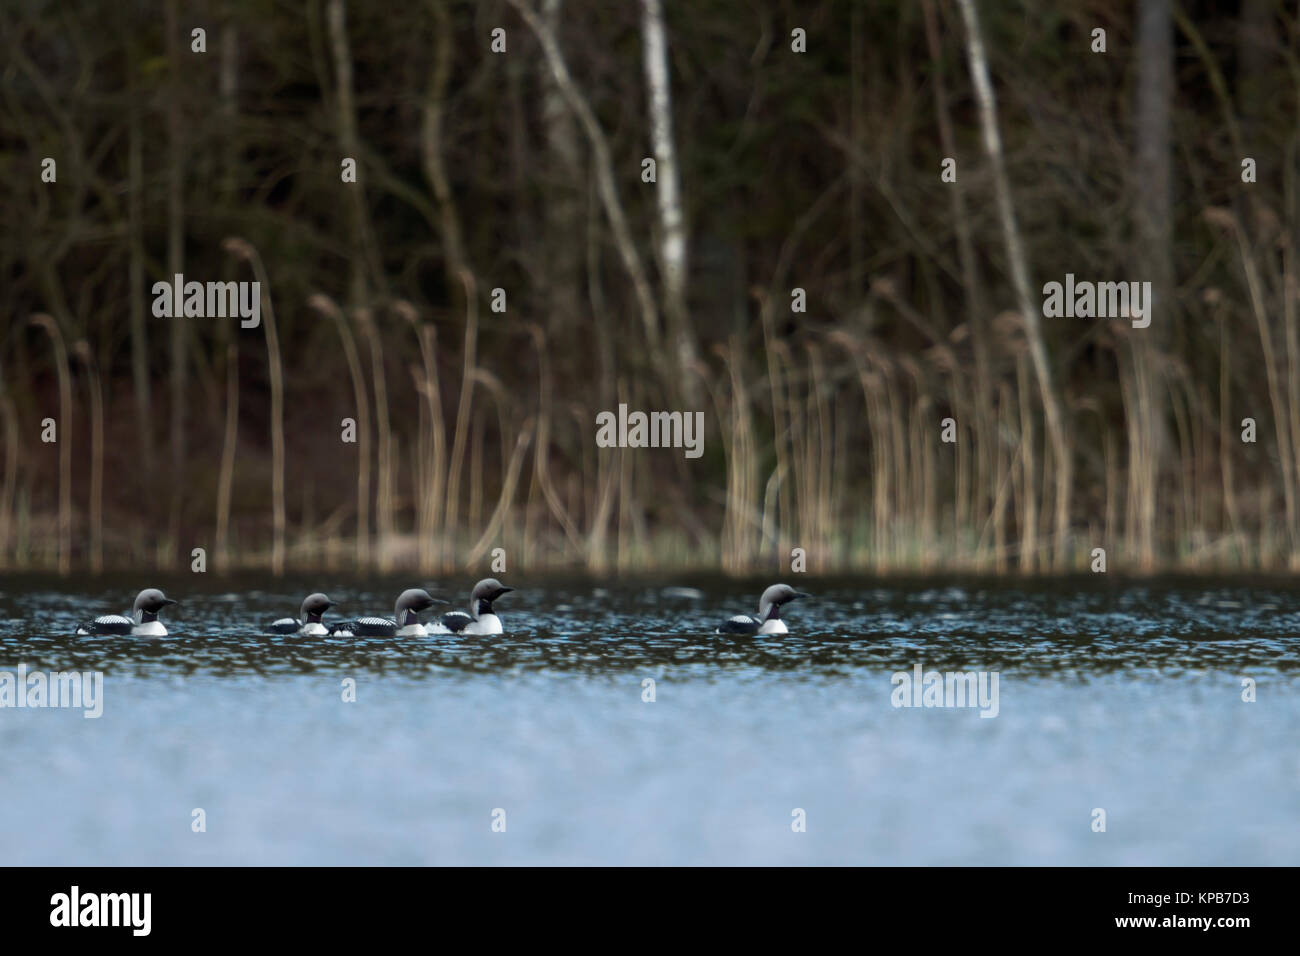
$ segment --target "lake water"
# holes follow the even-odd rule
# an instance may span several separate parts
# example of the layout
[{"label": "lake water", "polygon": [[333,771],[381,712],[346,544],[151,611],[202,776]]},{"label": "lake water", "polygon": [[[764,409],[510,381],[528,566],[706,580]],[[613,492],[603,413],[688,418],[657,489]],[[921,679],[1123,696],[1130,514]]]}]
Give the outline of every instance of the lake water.
[{"label": "lake water", "polygon": [[[203,576],[93,581],[10,575],[0,591],[0,671],[103,671],[103,714],[90,720],[78,709],[0,709],[0,864],[1289,864],[1300,862],[1300,593],[1287,582],[1200,580],[1125,582],[1099,576],[1051,582],[790,580],[816,597],[789,608],[790,635],[760,638],[714,637],[712,627],[731,613],[753,612],[765,582],[661,578],[617,583],[501,576],[520,590],[498,601],[507,636],[382,639],[267,637],[259,625],[296,612],[305,592],[320,589],[341,603],[339,618],[391,610],[400,589],[422,585],[462,607],[472,580],[434,583],[413,577],[357,585],[342,574],[306,580]],[[997,714],[986,719],[977,707],[896,707],[893,673],[997,671]],[[164,639],[70,636],[80,620],[127,608],[140,585],[159,586],[184,603],[163,613],[172,635]],[[1255,680],[1256,702],[1243,702],[1243,677]],[[356,702],[342,701],[346,678],[356,680]],[[204,810],[206,832],[192,831],[194,809]],[[1095,809],[1105,810],[1105,832],[1094,832]],[[645,679],[654,680],[654,702],[643,701]]]}]

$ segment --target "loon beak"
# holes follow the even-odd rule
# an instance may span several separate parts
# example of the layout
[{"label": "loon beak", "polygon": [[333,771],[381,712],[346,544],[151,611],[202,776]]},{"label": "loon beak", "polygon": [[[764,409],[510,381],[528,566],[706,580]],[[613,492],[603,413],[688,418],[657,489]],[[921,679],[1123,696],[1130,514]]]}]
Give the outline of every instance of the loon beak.
[{"label": "loon beak", "polygon": [[506,587],[504,586],[500,588],[499,593],[502,594],[516,590],[515,588],[511,587]]},{"label": "loon beak", "polygon": [[808,593],[804,592],[795,592],[791,600],[796,600],[804,598],[809,598],[813,596]]},{"label": "loon beak", "polygon": [[161,600],[163,606],[177,605],[181,602],[171,599],[165,598]]}]

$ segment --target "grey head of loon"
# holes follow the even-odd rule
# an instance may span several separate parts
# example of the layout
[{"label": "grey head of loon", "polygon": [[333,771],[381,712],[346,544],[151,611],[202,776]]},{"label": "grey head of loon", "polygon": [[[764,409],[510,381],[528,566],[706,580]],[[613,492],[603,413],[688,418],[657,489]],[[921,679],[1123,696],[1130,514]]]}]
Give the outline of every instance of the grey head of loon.
[{"label": "grey head of loon", "polygon": [[320,623],[324,612],[337,605],[324,594],[317,592],[307,596],[302,603],[300,611],[300,616],[301,623]]},{"label": "grey head of loon", "polygon": [[470,612],[476,620],[480,615],[494,613],[492,603],[503,595],[516,589],[502,585],[497,579],[485,579],[478,582],[473,589],[470,598]]},{"label": "grey head of loon", "polygon": [[760,622],[780,618],[780,610],[783,605],[799,599],[810,597],[808,593],[796,591],[786,584],[777,584],[767,588],[761,596],[758,617]]},{"label": "grey head of loon", "polygon": [[435,598],[422,589],[415,588],[403,591],[399,596],[395,605],[395,621],[400,626],[418,623],[418,614],[438,604],[449,604],[446,600]]},{"label": "grey head of loon", "polygon": [[158,613],[166,606],[179,604],[176,600],[168,599],[160,589],[148,588],[139,592],[133,605],[132,616],[136,625],[156,621]]}]

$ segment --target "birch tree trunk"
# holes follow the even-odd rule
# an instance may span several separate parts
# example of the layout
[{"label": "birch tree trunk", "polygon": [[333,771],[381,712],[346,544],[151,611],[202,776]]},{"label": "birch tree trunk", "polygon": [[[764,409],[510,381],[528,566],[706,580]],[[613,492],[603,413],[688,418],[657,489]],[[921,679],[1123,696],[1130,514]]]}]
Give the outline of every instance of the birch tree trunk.
[{"label": "birch tree trunk", "polygon": [[[673,135],[671,89],[666,34],[661,0],[641,0],[643,47],[649,106],[651,135],[656,167],[656,196],[659,225],[658,252],[670,338],[676,350],[679,367],[686,371],[695,367],[696,350],[687,319],[687,283],[688,271],[686,230],[680,195],[679,168]],[[696,378],[688,374],[681,380],[687,383],[694,382]]]},{"label": "birch tree trunk", "polygon": [[[964,182],[959,178],[949,186],[953,222],[957,236],[959,259],[975,360],[973,404],[976,418],[974,425],[977,442],[973,514],[981,514],[993,505],[993,492],[999,485],[1002,476],[997,474],[995,464],[996,421],[993,408],[992,363],[993,346],[990,340],[989,316],[981,282],[966,200]],[[933,73],[936,118],[945,157],[955,157],[958,153],[942,66],[942,51],[938,18],[933,0],[923,0],[922,8]]]},{"label": "birch tree trunk", "polygon": [[1056,390],[1042,329],[1040,305],[1033,298],[1027,260],[1021,240],[1006,172],[997,118],[996,99],[989,75],[986,56],[974,0],[958,0],[967,31],[967,48],[970,70],[979,108],[984,144],[993,174],[995,195],[1019,310],[1024,320],[1031,358],[1041,394],[1049,441],[1052,446],[1056,469],[1055,518],[1055,558],[1058,568],[1065,564],[1068,539],[1073,462],[1062,403]]}]

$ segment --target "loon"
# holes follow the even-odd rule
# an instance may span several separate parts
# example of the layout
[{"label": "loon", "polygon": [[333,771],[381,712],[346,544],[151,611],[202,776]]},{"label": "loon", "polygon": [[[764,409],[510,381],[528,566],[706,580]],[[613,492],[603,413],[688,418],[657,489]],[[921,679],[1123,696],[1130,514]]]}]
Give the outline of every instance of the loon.
[{"label": "loon", "polygon": [[102,615],[76,629],[76,636],[102,635],[167,636],[167,630],[157,616],[163,607],[177,604],[177,601],[167,598],[161,590],[153,588],[141,590],[136,598],[130,615]]},{"label": "loon", "polygon": [[419,622],[419,614],[438,604],[448,604],[445,600],[434,598],[422,589],[409,589],[401,593],[396,602],[394,619],[375,617],[365,617],[355,620],[336,623],[329,628],[329,635],[342,637],[363,636],[424,636],[428,633],[424,625]]},{"label": "loon", "polygon": [[734,616],[718,627],[715,633],[720,634],[750,635],[779,634],[788,633],[786,625],[780,618],[781,607],[790,602],[811,596],[806,593],[797,591],[785,584],[777,584],[766,589],[761,596],[758,616],[740,615]]},{"label": "loon", "polygon": [[291,618],[281,618],[266,627],[267,633],[286,635],[317,636],[327,635],[329,631],[321,622],[323,613],[330,608],[336,606],[336,602],[331,601],[324,593],[313,593],[304,599],[300,608],[301,619]]},{"label": "loon", "polygon": [[501,621],[493,611],[492,602],[515,589],[501,584],[497,579],[480,580],[473,589],[470,599],[470,612],[454,611],[443,614],[436,624],[431,624],[429,633],[446,633],[470,635],[494,635],[504,633]]}]

